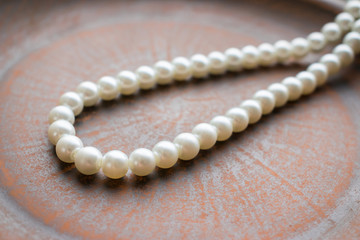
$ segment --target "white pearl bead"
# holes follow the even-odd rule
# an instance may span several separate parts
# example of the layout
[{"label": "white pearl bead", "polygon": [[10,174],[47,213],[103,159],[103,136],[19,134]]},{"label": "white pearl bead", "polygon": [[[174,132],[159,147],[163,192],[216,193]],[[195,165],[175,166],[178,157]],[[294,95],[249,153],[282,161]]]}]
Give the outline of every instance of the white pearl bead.
[{"label": "white pearl bead", "polygon": [[242,64],[245,69],[253,69],[258,67],[259,63],[259,58],[260,56],[259,51],[256,47],[249,45],[247,46],[246,46],[242,49],[243,55],[243,60]]},{"label": "white pearl bead", "polygon": [[226,70],[227,66],[226,63],[226,59],[224,54],[220,52],[214,51],[215,52],[211,52],[208,56],[209,62],[209,70],[210,74],[219,75],[219,74],[223,74]]},{"label": "white pearl bead", "polygon": [[249,122],[249,118],[248,114],[246,110],[242,108],[235,107],[230,109],[226,112],[226,116],[232,119],[233,132],[237,133],[240,132],[244,131],[248,126]]},{"label": "white pearl bead", "polygon": [[309,44],[307,40],[303,38],[296,38],[291,41],[292,49],[292,55],[296,58],[301,58],[307,55],[308,54],[310,49]]},{"label": "white pearl bead", "polygon": [[327,81],[328,75],[328,71],[326,65],[325,65],[322,63],[312,63],[307,69],[307,71],[313,73],[316,79],[317,86],[321,86]]},{"label": "white pearl bead", "polygon": [[321,51],[325,48],[326,44],[326,39],[323,33],[318,32],[314,32],[310,34],[307,39],[309,43],[309,46],[312,51]]},{"label": "white pearl bead", "polygon": [[172,62],[172,63],[174,67],[174,79],[180,81],[188,80],[192,75],[191,63],[190,62],[187,58],[181,57],[176,57]]},{"label": "white pearl bead", "polygon": [[215,116],[210,122],[210,124],[216,127],[217,131],[217,141],[224,141],[230,138],[233,132],[233,130],[232,119],[229,118],[225,116]]},{"label": "white pearl bead", "polygon": [[312,93],[313,93],[316,88],[317,84],[316,83],[316,79],[314,74],[310,72],[306,71],[302,71],[296,75],[296,78],[300,80],[302,84],[302,94],[304,95],[308,95]]},{"label": "white pearl bead", "polygon": [[346,12],[350,13],[354,18],[359,18],[360,16],[360,2],[358,1],[349,1],[345,6],[345,8],[344,8]]},{"label": "white pearl bead", "polygon": [[56,145],[58,141],[62,136],[66,134],[71,135],[75,135],[75,129],[73,125],[69,122],[61,119],[54,122],[49,126],[48,131],[48,137],[50,141],[53,145]]},{"label": "white pearl bead", "polygon": [[54,107],[50,112],[48,116],[48,120],[50,124],[58,120],[62,119],[67,121],[71,123],[72,124],[74,124],[75,120],[75,117],[73,112],[69,107],[60,105],[61,106]]},{"label": "white pearl bead", "polygon": [[98,90],[100,98],[107,101],[115,99],[118,95],[119,94],[118,89],[118,84],[115,78],[109,76],[105,76],[101,78],[100,78],[97,84],[98,86]]},{"label": "white pearl bead", "polygon": [[340,71],[340,66],[341,66],[339,58],[334,54],[325,54],[322,58],[321,56],[320,62],[324,64],[327,67],[328,73],[330,76],[335,74]]},{"label": "white pearl bead", "polygon": [[80,83],[77,88],[77,93],[82,97],[83,101],[85,107],[89,107],[93,106],[98,102],[100,98],[98,94],[98,89],[95,83],[87,81]]},{"label": "white pearl bead", "polygon": [[332,42],[338,41],[340,39],[341,35],[341,30],[338,24],[332,22],[324,25],[322,29],[322,32],[327,40],[327,41]]},{"label": "white pearl bead", "polygon": [[192,132],[199,140],[200,145],[200,149],[205,150],[209,149],[214,146],[217,140],[217,136],[218,136],[216,127],[213,126],[207,123],[200,123],[193,128]]},{"label": "white pearl bead", "polygon": [[175,144],[178,150],[179,154],[179,159],[184,160],[190,160],[196,157],[200,150],[200,144],[198,138],[194,135],[190,133],[182,133],[177,136],[174,140],[174,144]]},{"label": "white pearl bead", "polygon": [[344,39],[343,42],[348,45],[352,48],[355,54],[356,54],[360,53],[360,33],[355,32],[351,32],[347,34]]},{"label": "white pearl bead", "polygon": [[346,12],[342,12],[336,16],[335,21],[339,26],[343,32],[346,32],[350,30],[351,29],[354,22],[354,18],[351,14]]},{"label": "white pearl bead", "polygon": [[337,46],[336,46],[334,50],[333,51],[334,54],[337,55],[340,61],[342,67],[344,67],[350,65],[354,60],[354,53],[351,47],[345,44],[341,44]]},{"label": "white pearl bead", "polygon": [[277,60],[276,51],[273,45],[272,45],[268,43],[264,43],[258,46],[259,54],[259,62],[261,66],[266,66],[264,67],[272,66],[277,63]]},{"label": "white pearl bead", "polygon": [[279,62],[284,62],[288,61],[291,57],[292,53],[292,46],[289,42],[284,40],[279,40],[281,41],[277,41],[274,45],[277,58]]},{"label": "white pearl bead", "polygon": [[139,148],[132,152],[129,157],[129,167],[134,174],[138,176],[145,176],[150,174],[154,170],[156,166],[156,162],[155,157],[152,151],[149,150],[144,148]]},{"label": "white pearl bead", "polygon": [[112,179],[117,179],[121,178],[125,176],[128,170],[128,158],[126,154],[120,151],[116,150],[113,150],[108,152],[103,156],[102,161],[102,170],[105,176]]},{"label": "white pearl bead", "polygon": [[260,102],[256,100],[248,99],[250,100],[246,100],[241,103],[240,107],[246,110],[248,114],[249,118],[249,124],[253,124],[257,122],[261,119],[262,114],[262,110]]},{"label": "white pearl bead", "polygon": [[206,77],[208,75],[209,71],[209,61],[207,57],[201,54],[197,54],[191,57],[191,62],[193,73],[193,77],[200,78]]},{"label": "white pearl bead", "polygon": [[301,96],[303,88],[302,84],[300,80],[294,77],[286,77],[282,82],[283,85],[287,87],[289,93],[289,97],[288,101],[293,101],[298,100]]},{"label": "white pearl bead", "polygon": [[79,95],[75,92],[66,92],[68,93],[64,93],[60,98],[60,99],[59,103],[62,105],[67,106],[73,111],[75,116],[79,115],[82,111],[84,106],[83,101]]},{"label": "white pearl bead", "polygon": [[139,84],[139,86],[140,88],[145,90],[153,88],[156,83],[156,74],[152,67],[145,66],[141,66],[136,70],[136,74]]},{"label": "white pearl bead", "polygon": [[73,158],[72,154],[74,151],[75,150],[83,147],[83,143],[82,142],[78,137],[70,135],[63,135],[59,140],[56,145],[56,153],[59,159],[63,161],[63,162],[70,163],[74,162],[74,158]]},{"label": "white pearl bead", "polygon": [[178,151],[174,143],[167,141],[162,141],[158,143],[157,143],[152,150],[155,157],[156,163],[156,165],[160,168],[166,169],[171,167],[175,165],[178,159]]},{"label": "white pearl bead", "polygon": [[96,173],[100,170],[102,163],[102,156],[101,152],[97,149],[93,147],[83,147],[85,148],[81,148],[75,152],[74,157],[75,166],[79,172],[85,175],[91,175]]},{"label": "white pearl bead", "polygon": [[261,105],[263,115],[269,114],[274,110],[275,106],[275,98],[272,92],[271,92],[267,90],[260,90],[256,92],[253,97],[254,99],[259,101]]},{"label": "white pearl bead", "polygon": [[156,75],[157,83],[161,85],[169,84],[173,81],[174,73],[174,68],[172,64],[170,62],[166,61],[159,61],[154,65],[154,69],[156,73]]},{"label": "white pearl bead", "polygon": [[289,92],[287,87],[280,83],[273,83],[275,84],[271,84],[268,88],[268,90],[274,94],[275,98],[275,107],[280,107],[284,106],[287,102],[289,98]]},{"label": "white pearl bead", "polygon": [[121,71],[118,75],[117,77],[118,85],[119,92],[124,95],[131,95],[135,93],[139,88],[139,84],[137,80],[136,76],[133,72],[129,71]]},{"label": "white pearl bead", "polygon": [[360,33],[360,19],[358,20],[356,20],[352,27],[352,31],[355,32]]},{"label": "white pearl bead", "polygon": [[230,48],[225,51],[225,56],[226,60],[227,70],[232,71],[240,71],[242,68],[243,54],[239,49],[235,48]]}]

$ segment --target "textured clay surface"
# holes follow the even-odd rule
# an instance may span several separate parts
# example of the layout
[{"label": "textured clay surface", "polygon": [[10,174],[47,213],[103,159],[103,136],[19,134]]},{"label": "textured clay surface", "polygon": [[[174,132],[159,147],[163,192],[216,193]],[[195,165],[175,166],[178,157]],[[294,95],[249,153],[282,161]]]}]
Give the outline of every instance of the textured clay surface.
[{"label": "textured clay surface", "polygon": [[[333,19],[341,6],[332,2],[270,0],[242,1],[197,1],[2,1],[0,11],[0,203],[0,239],[121,239],[360,239],[360,161],[360,62],[358,61],[312,95],[276,111],[242,133],[234,135],[229,141],[217,144],[212,150],[202,152],[194,161],[180,162],[170,170],[157,170],[147,178],[136,178],[131,173],[121,180],[107,180],[102,173],[89,177],[81,176],[71,164],[62,164],[55,155],[54,148],[47,139],[47,113],[56,105],[61,94],[74,89],[83,80],[95,81],[103,75],[115,74],[121,70],[134,70],[141,65],[151,65],[158,60],[218,50],[223,51],[228,48],[305,36]],[[210,121],[213,116],[221,114],[270,84],[305,69],[309,62],[316,60],[320,56],[312,55],[300,63],[216,77],[142,91],[132,97],[125,97],[88,109],[76,119],[77,134],[85,144],[97,147],[103,152],[118,148],[128,154],[138,147],[152,148],[159,140],[172,140],[178,133],[190,131],[197,123]]]}]

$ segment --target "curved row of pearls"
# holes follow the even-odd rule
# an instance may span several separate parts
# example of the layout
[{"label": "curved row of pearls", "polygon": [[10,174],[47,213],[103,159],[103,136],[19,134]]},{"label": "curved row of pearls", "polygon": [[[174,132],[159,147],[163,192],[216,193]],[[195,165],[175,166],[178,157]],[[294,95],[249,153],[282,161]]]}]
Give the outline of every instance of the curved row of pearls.
[{"label": "curved row of pearls", "polygon": [[[153,67],[143,66],[137,69],[136,73],[125,71],[120,72],[116,78],[108,76],[102,77],[97,84],[90,82],[83,82],[77,87],[76,92],[67,92],[60,97],[60,105],[52,109],[49,115],[50,126],[48,132],[50,142],[56,146],[56,153],[60,160],[69,163],[74,162],[77,169],[82,173],[88,175],[95,174],[101,169],[107,177],[116,179],[125,176],[129,168],[135,175],[145,176],[151,173],[156,167],[163,168],[170,168],[179,160],[190,160],[196,157],[200,150],[210,149],[218,141],[224,141],[230,138],[233,133],[244,131],[249,124],[253,124],[259,121],[263,115],[270,114],[275,108],[283,106],[289,101],[298,100],[301,96],[310,94],[319,86],[323,85],[329,76],[336,74],[341,68],[350,64],[354,59],[354,53],[360,53],[360,20],[355,21],[360,15],[360,1],[354,0],[347,3],[345,8],[346,12],[338,14],[334,22],[325,24],[320,32],[311,33],[307,39],[297,38],[290,42],[282,40],[273,45],[266,43],[262,44],[258,47],[247,46],[242,49],[230,48],[223,53],[219,52],[213,52],[206,56],[199,54],[194,55],[190,60],[183,57],[175,58],[172,62],[162,61],[157,62]],[[75,117],[81,113],[84,107],[94,106],[99,100],[114,100],[119,94],[128,95],[134,94],[138,89],[150,89],[156,84],[168,84],[175,80],[184,81],[194,77],[205,77],[209,74],[222,74],[228,71],[239,71],[243,69],[252,69],[261,66],[271,66],[279,62],[283,62],[303,57],[311,51],[321,51],[327,43],[339,41],[344,33],[351,31],[343,38],[343,43],[336,46],[332,52],[323,56],[318,63],[311,64],[306,71],[301,72],[294,77],[285,78],[282,82],[272,84],[265,90],[261,90],[255,93],[252,99],[244,100],[240,106],[231,109],[223,116],[216,116],[208,123],[202,123],[195,126],[191,133],[183,133],[177,136],[173,142],[167,141],[162,141],[156,144],[151,151],[142,147],[132,152],[129,157],[121,151],[115,150],[108,152],[103,156],[100,151],[93,147],[84,147],[82,142],[75,134],[74,123]]]}]

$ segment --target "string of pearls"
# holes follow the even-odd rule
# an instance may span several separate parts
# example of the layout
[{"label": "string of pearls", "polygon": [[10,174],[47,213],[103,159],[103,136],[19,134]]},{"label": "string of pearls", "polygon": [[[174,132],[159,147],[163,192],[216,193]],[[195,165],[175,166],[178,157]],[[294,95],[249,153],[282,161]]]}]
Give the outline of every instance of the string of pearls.
[{"label": "string of pearls", "polygon": [[[157,62],[154,67],[144,66],[139,67],[135,73],[128,71],[122,71],[116,77],[104,76],[96,84],[88,81],[80,83],[75,92],[67,92],[60,97],[59,105],[50,111],[48,135],[50,142],[56,146],[56,153],[59,159],[67,163],[75,162],[75,167],[83,174],[88,175],[95,174],[101,169],[107,177],[117,179],[126,175],[129,169],[136,175],[145,176],[151,173],[156,167],[163,168],[170,168],[179,160],[190,160],[196,157],[200,150],[207,150],[214,146],[217,141],[225,141],[234,133],[242,132],[251,124],[258,122],[263,115],[269,114],[276,108],[284,106],[287,102],[297,100],[303,95],[311,94],[318,87],[324,84],[329,77],[339,72],[341,68],[345,67],[353,62],[355,54],[360,53],[360,20],[355,20],[360,17],[360,1],[352,0],[346,4],[345,11],[337,15],[334,22],[328,23],[323,26],[321,32],[313,32],[306,38],[296,38],[290,42],[283,40],[277,42],[273,45],[264,43],[257,47],[253,46],[246,46],[240,50],[236,48],[230,48],[223,53],[215,51],[206,56],[197,53],[189,59],[182,57],[175,58],[172,62],[164,61]],[[143,148],[137,149],[131,153],[129,157],[123,152],[116,150],[110,151],[104,155],[96,148],[89,146],[84,147],[82,141],[75,135],[74,120],[80,114],[84,107],[94,106],[101,99],[107,101],[117,98],[119,94],[126,95],[134,94],[139,89],[151,89],[157,84],[169,84],[173,81],[185,81],[191,78],[205,78],[209,74],[216,75],[223,74],[227,71],[240,71],[244,69],[252,69],[262,66],[270,67],[276,64],[300,59],[311,52],[317,52],[323,50],[327,44],[339,42],[343,37],[343,42],[335,47],[332,52],[322,56],[319,62],[311,64],[306,70],[299,73],[294,77],[287,77],[280,83],[271,84],[266,90],[261,90],[255,93],[252,99],[245,100],[237,107],[232,108],[223,116],[216,116],[208,123],[202,123],[195,126],[190,133],[182,133],[175,138],[173,142],[167,141],[162,141],[158,143],[150,150]]]}]

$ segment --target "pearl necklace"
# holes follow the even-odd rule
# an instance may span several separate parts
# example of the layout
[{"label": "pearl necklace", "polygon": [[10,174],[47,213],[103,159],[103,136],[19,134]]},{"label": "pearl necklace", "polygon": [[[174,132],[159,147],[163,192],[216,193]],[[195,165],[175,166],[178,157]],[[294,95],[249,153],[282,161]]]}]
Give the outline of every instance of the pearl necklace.
[{"label": "pearl necklace", "polygon": [[[329,77],[339,72],[341,68],[350,65],[354,60],[354,54],[360,53],[360,20],[355,20],[360,17],[360,0],[349,0],[345,7],[345,11],[337,15],[334,22],[325,24],[320,32],[311,33],[307,38],[296,38],[290,42],[283,40],[278,41],[273,45],[264,43],[257,47],[247,46],[240,50],[236,48],[230,48],[223,53],[215,51],[206,56],[197,53],[189,59],[182,57],[175,58],[172,62],[164,61],[157,62],[154,67],[142,66],[137,69],[135,73],[128,71],[121,71],[117,77],[103,76],[96,84],[88,81],[80,83],[75,92],[67,92],[60,97],[59,105],[50,111],[48,135],[50,142],[56,146],[56,153],[59,159],[67,163],[75,162],[75,166],[81,174],[90,175],[95,174],[101,169],[107,177],[117,179],[126,175],[129,169],[137,176],[147,176],[157,167],[162,168],[170,168],[179,160],[190,160],[196,157],[200,150],[207,150],[214,146],[217,141],[226,141],[232,134],[244,131],[249,124],[253,124],[259,121],[263,115],[269,114],[276,108],[284,106],[288,101],[296,101],[303,95],[309,95],[318,87],[324,84]],[[280,83],[273,83],[265,90],[261,90],[255,93],[252,99],[244,100],[239,107],[229,109],[224,116],[216,116],[208,123],[202,123],[195,126],[190,133],[182,133],[175,138],[173,142],[167,141],[162,141],[156,144],[152,150],[141,148],[132,152],[128,158],[126,154],[117,150],[110,151],[103,156],[99,150],[90,146],[84,147],[82,141],[75,135],[74,120],[80,114],[84,107],[94,106],[101,99],[107,101],[114,100],[119,94],[128,95],[134,94],[138,89],[151,89],[157,84],[170,84],[173,80],[180,81],[186,81],[192,78],[206,78],[208,74],[217,75],[223,74],[227,71],[239,72],[243,69],[254,69],[260,66],[270,67],[276,64],[301,59],[311,52],[317,52],[323,50],[327,44],[340,41],[344,33],[343,43],[336,46],[331,53],[323,55],[319,62],[311,64],[306,70],[299,73],[294,77],[287,77]]]}]

